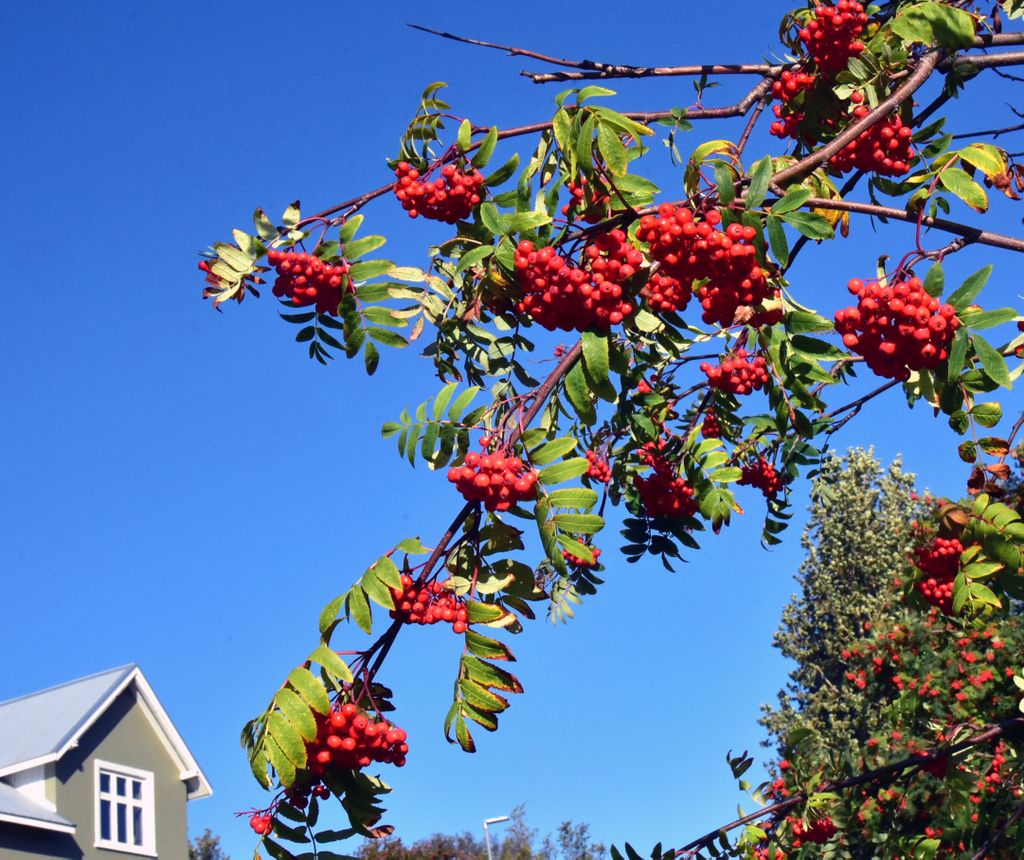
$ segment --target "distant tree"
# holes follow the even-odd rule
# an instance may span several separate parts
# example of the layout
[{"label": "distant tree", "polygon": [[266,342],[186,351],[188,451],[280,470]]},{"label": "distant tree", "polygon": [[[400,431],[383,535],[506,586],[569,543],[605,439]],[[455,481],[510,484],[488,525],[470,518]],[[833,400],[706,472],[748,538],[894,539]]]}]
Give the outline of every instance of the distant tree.
[{"label": "distant tree", "polygon": [[230,860],[230,856],[224,853],[220,846],[220,837],[213,834],[210,828],[206,828],[203,834],[195,837],[189,844],[189,860]]},{"label": "distant tree", "polygon": [[913,545],[911,523],[918,509],[912,474],[904,472],[899,458],[884,470],[871,450],[852,449],[844,456],[833,455],[825,459],[812,487],[810,517],[801,540],[807,554],[796,577],[802,591],[787,604],[774,643],[795,664],[787,687],[780,692],[778,709],[766,706],[760,722],[768,729],[771,743],[779,747],[794,728],[803,727],[863,741],[871,732],[878,712],[866,709],[841,689],[847,667],[841,653],[852,643],[864,637],[874,624],[900,616],[904,610],[891,588],[896,573],[905,568]]},{"label": "distant tree", "polygon": [[606,855],[607,851],[603,843],[591,840],[589,824],[583,823],[576,824],[567,819],[560,824],[553,840],[550,835],[545,838],[540,854],[547,860],[553,860],[557,857],[563,860],[592,860]]}]

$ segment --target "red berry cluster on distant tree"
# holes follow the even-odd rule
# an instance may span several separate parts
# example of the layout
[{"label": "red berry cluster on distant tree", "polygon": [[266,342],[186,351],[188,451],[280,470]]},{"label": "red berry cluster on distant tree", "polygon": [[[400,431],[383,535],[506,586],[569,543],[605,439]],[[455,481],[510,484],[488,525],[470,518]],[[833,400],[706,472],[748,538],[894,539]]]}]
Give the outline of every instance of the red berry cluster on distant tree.
[{"label": "red berry cluster on distant tree", "polygon": [[952,306],[928,295],[919,279],[911,278],[888,286],[853,278],[848,285],[849,291],[860,299],[857,306],[840,310],[835,316],[837,332],[842,335],[844,345],[863,357],[873,372],[884,377],[907,381],[911,370],[933,369],[947,358],[949,346],[960,323]]},{"label": "red berry cluster on distant tree", "polygon": [[638,453],[639,459],[654,470],[646,476],[636,475],[634,481],[642,506],[648,515],[655,517],[682,518],[693,516],[697,509],[693,489],[686,480],[677,473],[676,468],[661,452],[666,444],[662,441],[647,443]]},{"label": "red berry cluster on distant tree", "polygon": [[805,844],[823,844],[828,841],[837,833],[838,829],[830,817],[824,816],[812,820],[805,824],[800,819],[792,818],[790,822],[794,838],[792,844],[795,849]]},{"label": "red berry cluster on distant tree", "polygon": [[481,202],[481,189],[485,178],[473,168],[461,173],[453,164],[445,165],[441,170],[441,176],[432,181],[420,181],[420,171],[403,161],[398,164],[396,171],[397,181],[394,188],[394,193],[411,218],[421,215],[425,218],[453,224],[468,217],[474,207]]},{"label": "red berry cluster on distant tree", "polygon": [[[373,762],[393,764],[401,768],[405,763],[408,749],[406,732],[383,718],[375,720],[353,703],[335,704],[329,715],[317,715],[318,730],[316,738],[306,744],[310,775],[318,779],[332,768],[355,770],[369,766]],[[316,785],[310,785],[308,794]]]},{"label": "red berry cluster on distant tree", "polygon": [[435,581],[429,584],[419,584],[407,575],[401,575],[402,588],[390,588],[396,608],[390,612],[390,617],[408,624],[430,625],[440,622],[451,623],[454,633],[459,634],[465,633],[468,618],[463,599],[456,595],[445,587],[445,583]]},{"label": "red berry cluster on distant tree", "polygon": [[564,549],[561,551],[563,557],[569,565],[579,568],[588,569],[596,568],[600,564],[599,557],[602,551],[598,548],[590,547],[593,557],[593,561],[586,560],[575,555]]},{"label": "red berry cluster on distant tree", "polygon": [[605,484],[609,483],[611,479],[611,470],[607,460],[600,456],[596,451],[588,450],[586,453],[586,458],[588,462],[587,477]]},{"label": "red berry cluster on distant tree", "polygon": [[701,425],[701,435],[705,438],[721,438],[721,429],[715,412],[713,408],[708,408],[704,415],[703,421]]},{"label": "red berry cluster on distant tree", "polygon": [[753,313],[751,308],[778,296],[778,291],[769,287],[766,277],[757,262],[755,248],[751,243],[757,234],[755,228],[734,223],[724,231],[716,229],[722,219],[718,210],[710,210],[699,221],[689,209],[662,203],[656,216],[648,215],[641,219],[637,238],[649,244],[651,256],[661,264],[661,275],[677,280],[686,289],[696,280],[708,280],[696,290],[703,309],[703,322],[728,326],[734,323],[741,308],[747,309],[745,322],[756,324],[771,324],[781,319],[781,311]]},{"label": "red berry cluster on distant tree", "polygon": [[629,243],[624,231],[612,230],[599,238],[583,252],[587,268],[576,267],[549,246],[535,250],[532,242],[525,240],[519,243],[515,257],[515,266],[523,297],[517,305],[517,310],[532,317],[535,322],[549,330],[561,329],[582,331],[592,327],[603,329],[619,324],[635,310],[622,284],[633,277],[643,260],[643,255]]},{"label": "red berry cluster on distant tree", "polygon": [[448,480],[456,485],[461,494],[469,501],[482,502],[488,511],[506,511],[520,501],[533,499],[536,495],[537,473],[527,467],[518,457],[506,457],[502,452],[482,455],[471,451],[466,456],[462,465],[448,469]]},{"label": "red berry cluster on distant tree", "polygon": [[304,306],[315,305],[318,312],[333,315],[337,314],[339,304],[344,293],[352,290],[348,264],[343,262],[335,265],[329,264],[310,254],[272,249],[267,254],[269,263],[276,268],[277,278],[273,286],[273,294],[278,297],[290,299],[293,305]]},{"label": "red berry cluster on distant tree", "polygon": [[738,482],[739,484],[752,486],[760,490],[766,498],[775,498],[779,492],[783,489],[784,483],[783,477],[765,457],[759,457],[755,463],[746,464],[741,467],[742,475]]},{"label": "red berry cluster on distant tree", "polygon": [[578,218],[588,223],[596,223],[610,215],[610,194],[602,182],[589,182],[586,177],[580,176],[577,180],[569,181],[566,186],[572,196],[571,201],[562,208],[562,214],[572,218]]},{"label": "red berry cluster on distant tree", "polygon": [[865,50],[865,45],[860,39],[869,20],[862,3],[842,0],[836,5],[815,5],[814,16],[799,32],[799,36],[805,47],[808,56],[818,70],[830,78],[847,68],[850,59]]},{"label": "red berry cluster on distant tree", "polygon": [[707,362],[701,362],[700,370],[708,376],[709,385],[713,388],[739,395],[744,395],[761,389],[770,380],[764,357],[759,355],[750,360],[746,349],[741,347],[725,358],[720,365],[714,366]]},{"label": "red berry cluster on distant tree", "polygon": [[684,310],[692,297],[692,287],[689,281],[681,282],[675,278],[665,275],[660,272],[654,272],[648,279],[640,294],[653,311],[661,313],[676,312]]},{"label": "red berry cluster on distant tree", "polygon": [[[912,142],[913,130],[905,124],[899,114],[893,114],[863,132],[829,160],[830,167],[841,174],[857,169],[885,176],[899,176],[911,169],[909,163],[914,157]],[[868,106],[860,105],[853,110],[854,121],[869,114]]]},{"label": "red berry cluster on distant tree", "polygon": [[945,614],[952,614],[952,605],[953,583],[958,571],[963,547],[959,539],[935,537],[929,544],[915,549],[914,565],[925,574],[924,578],[915,583],[915,588],[929,604],[936,606]]}]

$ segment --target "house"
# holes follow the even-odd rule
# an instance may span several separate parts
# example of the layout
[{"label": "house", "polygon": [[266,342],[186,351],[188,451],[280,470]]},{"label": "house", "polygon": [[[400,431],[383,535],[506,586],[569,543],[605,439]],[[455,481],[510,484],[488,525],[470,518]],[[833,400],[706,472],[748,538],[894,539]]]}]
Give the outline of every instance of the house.
[{"label": "house", "polygon": [[0,703],[0,860],[19,858],[100,858],[114,860],[132,855],[170,860],[188,860],[186,801],[211,795],[212,789],[137,665],[127,665]]}]

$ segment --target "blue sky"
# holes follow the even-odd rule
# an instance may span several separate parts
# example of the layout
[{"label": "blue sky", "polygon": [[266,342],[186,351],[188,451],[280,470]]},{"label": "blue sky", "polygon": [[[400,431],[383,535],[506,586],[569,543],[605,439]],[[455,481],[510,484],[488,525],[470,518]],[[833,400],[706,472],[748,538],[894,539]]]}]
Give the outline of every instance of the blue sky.
[{"label": "blue sky", "polygon": [[[403,26],[410,21],[553,53],[633,63],[748,62],[770,55],[785,3],[740,3],[731,16],[654,0],[625,16],[622,4],[582,2],[534,3],[359,6],[313,2],[287,8],[263,2],[110,3],[6,6],[0,65],[8,82],[3,136],[6,308],[0,316],[0,368],[5,392],[0,533],[5,599],[0,699],[127,662],[138,661],[215,787],[215,797],[190,805],[192,832],[211,826],[236,858],[251,850],[251,832],[231,813],[261,801],[237,743],[238,731],[315,643],[318,610],[400,537],[439,535],[458,503],[443,476],[401,463],[378,427],[435,390],[426,361],[389,351],[371,380],[358,364],[311,364],[268,297],[216,314],[201,300],[196,251],[248,224],[257,204],[275,216],[297,197],[309,213],[389,180],[385,165],[427,82],[446,79],[456,112],[506,127],[548,117],[554,93],[516,76],[526,62],[428,37]],[[405,838],[470,828],[525,801],[530,822],[544,833],[566,817],[586,822],[607,842],[680,842],[733,815],[737,799],[724,759],[727,750],[758,747],[757,705],[773,699],[787,668],[769,646],[801,556],[796,527],[772,553],[760,549],[757,496],[744,498],[749,512],[672,576],[655,564],[627,565],[608,550],[607,584],[568,627],[536,622],[513,645],[525,691],[473,757],[448,746],[440,733],[460,646],[440,628],[401,638],[385,672],[413,749],[406,769],[385,775],[395,787],[388,818]],[[874,403],[834,441],[837,446],[873,443],[884,460],[903,452],[905,465],[936,491],[956,494],[965,476],[946,423],[894,396]],[[900,256],[912,238],[905,227],[879,234],[856,221],[852,239],[803,257],[792,273],[796,296],[828,314],[848,303],[846,279],[871,274],[878,253]],[[387,197],[366,211],[372,230],[389,235],[388,258],[421,266],[426,242],[444,235],[438,224],[411,223]],[[1020,304],[1012,254],[971,250],[948,261],[949,283],[993,260],[997,266],[984,305]],[[1010,123],[1006,82],[984,79],[970,103],[957,104],[959,130]],[[664,109],[693,101],[688,80],[616,85],[620,110]],[[990,228],[1019,234],[1019,212],[996,200]],[[736,122],[698,128],[681,146],[739,134]],[[654,151],[652,174],[669,191],[680,186],[665,157]],[[733,80],[707,94],[708,105],[732,102],[743,85]],[[781,149],[762,132],[751,141],[751,156]]]}]

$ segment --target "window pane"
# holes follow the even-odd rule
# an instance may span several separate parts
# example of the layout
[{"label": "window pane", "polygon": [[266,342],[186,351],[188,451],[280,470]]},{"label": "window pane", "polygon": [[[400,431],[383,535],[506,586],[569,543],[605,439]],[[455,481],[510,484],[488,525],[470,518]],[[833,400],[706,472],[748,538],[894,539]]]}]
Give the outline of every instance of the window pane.
[{"label": "window pane", "polygon": [[127,835],[127,805],[119,802],[116,809],[117,815],[117,842],[127,844],[128,840]]},{"label": "window pane", "polygon": [[100,774],[100,791],[106,793],[110,793],[110,774],[102,772]]},{"label": "window pane", "polygon": [[126,787],[127,781],[125,777],[118,776],[116,779],[116,794],[120,797],[126,796]]},{"label": "window pane", "polygon": [[109,800],[100,800],[100,838],[103,840],[109,840],[111,836],[111,804]]},{"label": "window pane", "polygon": [[143,811],[141,807],[132,807],[133,821],[133,841],[136,846],[143,846],[143,830],[142,813]]},{"label": "window pane", "polygon": [[138,800],[142,800],[142,782],[138,780],[132,780],[132,795],[133,799]]}]

